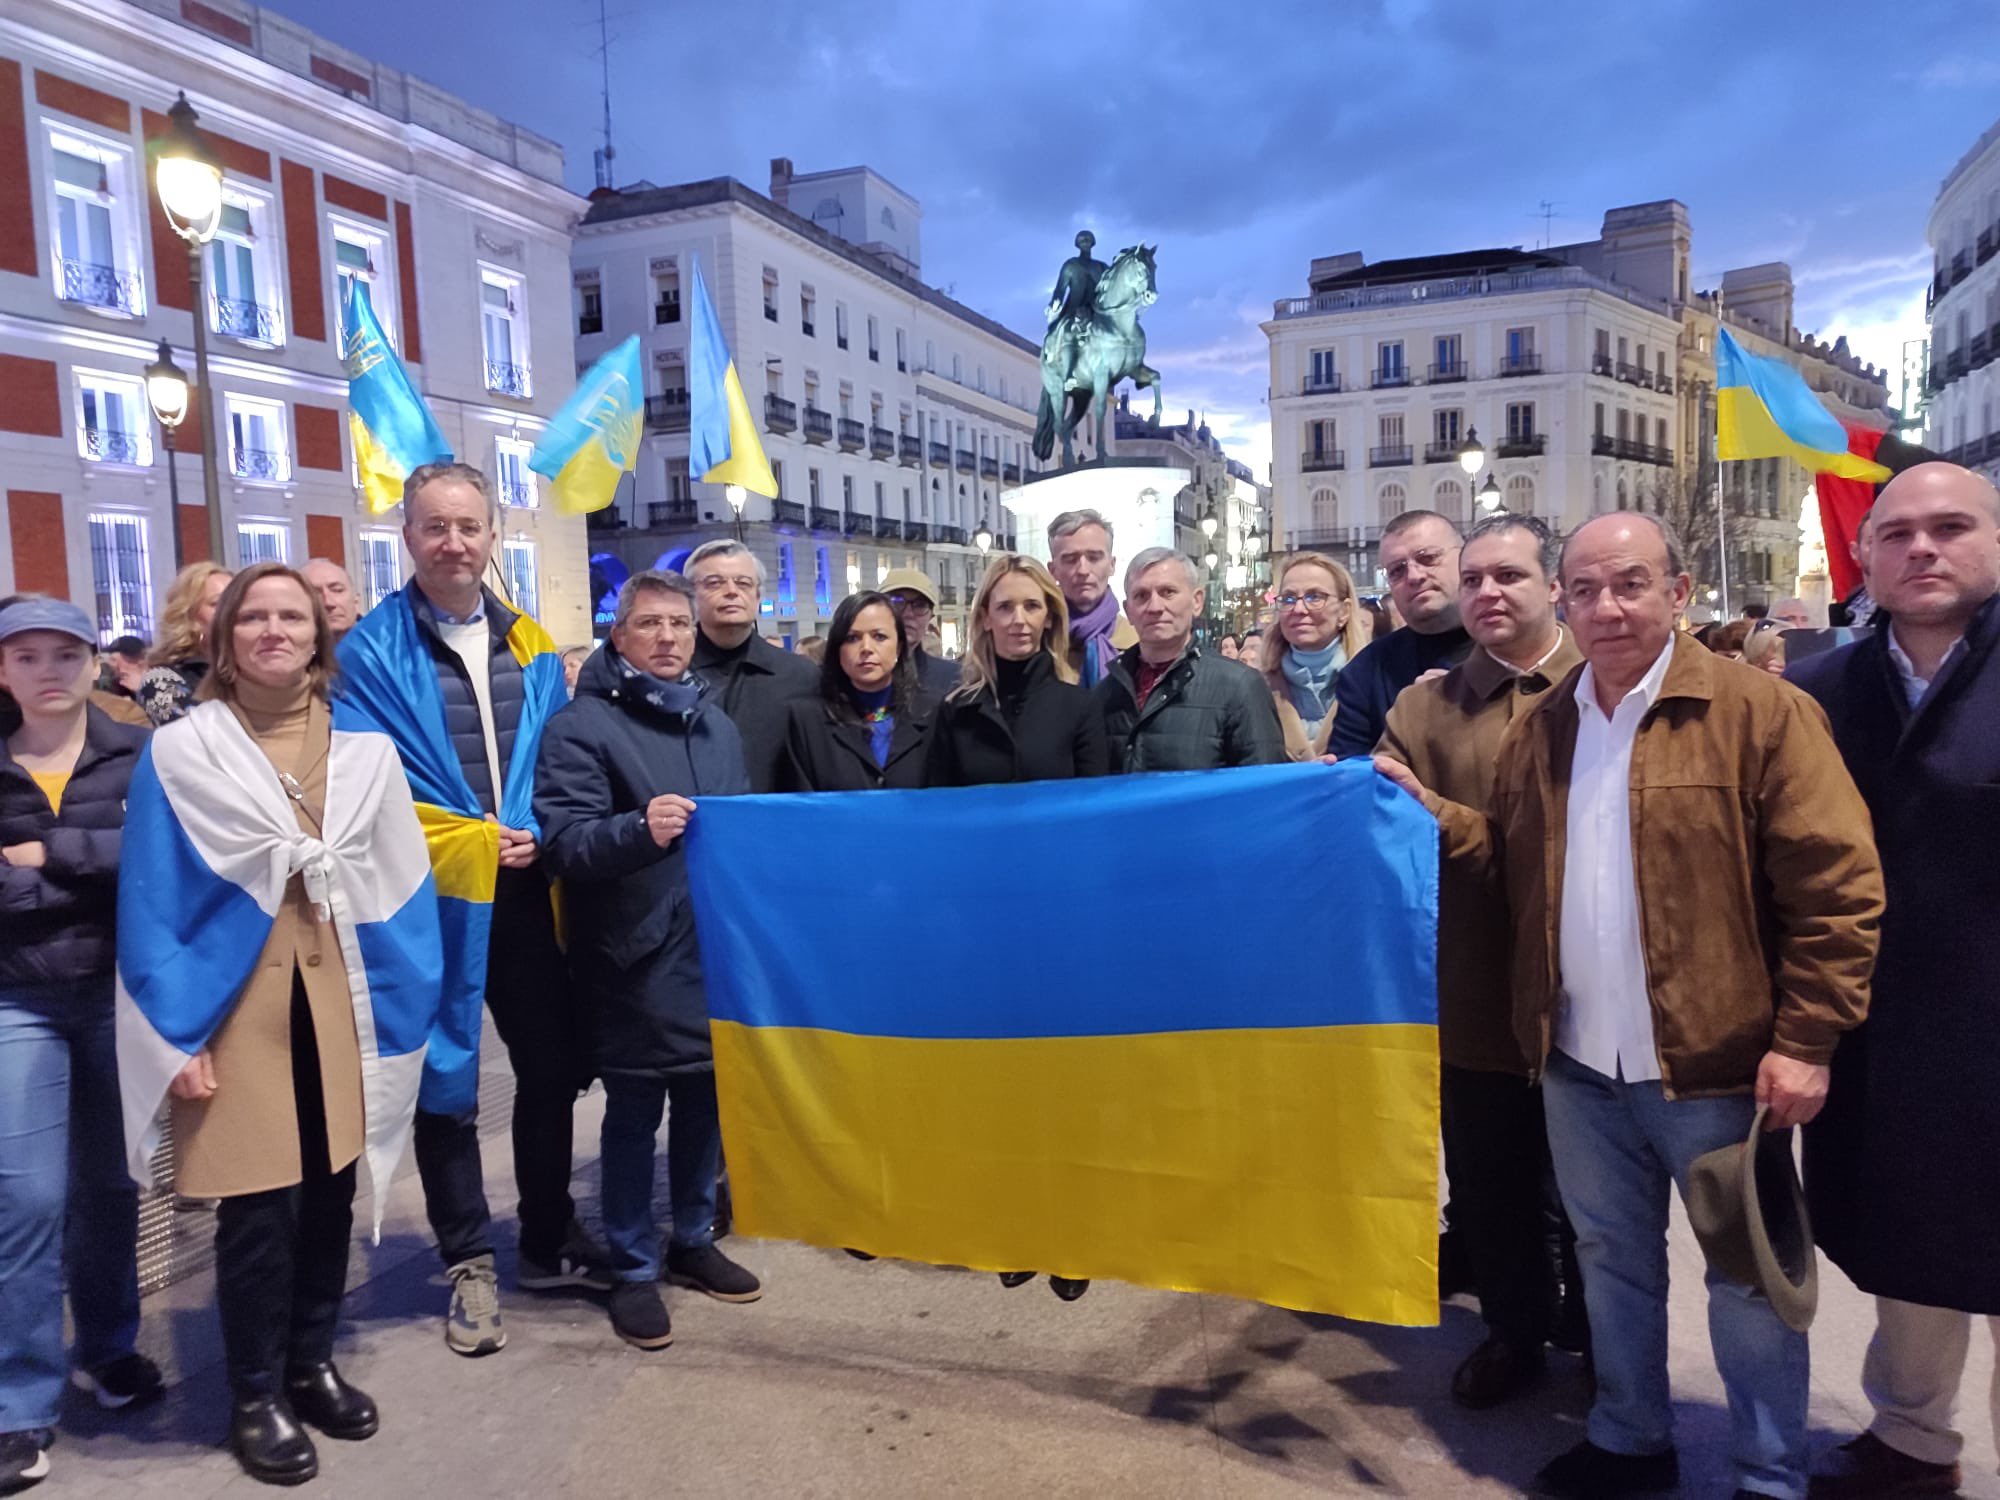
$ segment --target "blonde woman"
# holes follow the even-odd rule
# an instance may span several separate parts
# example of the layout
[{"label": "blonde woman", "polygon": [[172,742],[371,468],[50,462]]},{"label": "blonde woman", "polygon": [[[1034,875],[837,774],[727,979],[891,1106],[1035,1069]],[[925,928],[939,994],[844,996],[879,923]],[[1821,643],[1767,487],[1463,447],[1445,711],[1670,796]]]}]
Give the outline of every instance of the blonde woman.
[{"label": "blonde woman", "polygon": [[169,590],[161,622],[161,631],[136,695],[150,722],[157,727],[185,716],[209,670],[208,633],[218,602],[234,574],[211,561],[188,564],[177,574]]},{"label": "blonde woman", "polygon": [[1348,663],[1373,639],[1372,618],[1360,607],[1351,576],[1342,564],[1320,553],[1304,552],[1287,558],[1278,576],[1273,629],[1261,639],[1260,655],[1244,660],[1264,673],[1273,695],[1290,760],[1313,761],[1326,754],[1335,713],[1335,684]]}]

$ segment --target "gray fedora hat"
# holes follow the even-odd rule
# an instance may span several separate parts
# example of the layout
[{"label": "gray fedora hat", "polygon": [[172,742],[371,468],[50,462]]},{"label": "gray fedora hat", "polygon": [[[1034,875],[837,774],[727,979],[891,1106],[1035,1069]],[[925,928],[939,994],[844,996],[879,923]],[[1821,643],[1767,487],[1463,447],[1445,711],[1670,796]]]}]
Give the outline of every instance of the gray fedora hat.
[{"label": "gray fedora hat", "polygon": [[1791,1131],[1764,1131],[1767,1107],[1757,1108],[1747,1140],[1706,1153],[1691,1163],[1687,1196],[1689,1218],[1711,1269],[1724,1279],[1762,1294],[1785,1325],[1801,1333],[1810,1327],[1818,1302],[1818,1273],[1809,1213],[1793,1156]]}]

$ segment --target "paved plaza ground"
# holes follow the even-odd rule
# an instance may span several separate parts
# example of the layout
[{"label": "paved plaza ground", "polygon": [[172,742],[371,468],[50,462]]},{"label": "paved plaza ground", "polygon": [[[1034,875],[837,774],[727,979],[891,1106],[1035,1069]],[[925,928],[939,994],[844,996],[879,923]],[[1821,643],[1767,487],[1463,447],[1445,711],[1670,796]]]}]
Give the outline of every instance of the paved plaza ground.
[{"label": "paved plaza ground", "polygon": [[[1445,1394],[1453,1365],[1480,1335],[1470,1306],[1449,1306],[1441,1330],[1390,1330],[1217,1298],[1099,1283],[1076,1305],[1061,1304],[1041,1281],[1007,1291],[990,1275],[889,1263],[860,1264],[835,1251],[735,1239],[728,1248],[767,1279],[764,1300],[741,1308],[671,1291],[677,1343],[660,1354],[639,1353],[615,1338],[598,1300],[513,1293],[510,1220],[501,1265],[509,1347],[490,1359],[462,1360],[441,1342],[444,1283],[423,1223],[420,1192],[406,1165],[379,1246],[367,1245],[361,1204],[340,1362],[383,1407],[383,1431],[362,1445],[321,1441],[322,1477],[302,1494],[375,1500],[516,1496],[1057,1497],[1413,1496],[1468,1500],[1517,1494],[1543,1459],[1579,1438],[1586,1393],[1579,1361],[1559,1354],[1543,1389],[1496,1413],[1464,1413]],[[223,1448],[227,1404],[211,1278],[203,1272],[148,1299],[142,1346],[166,1365],[173,1387],[157,1409],[117,1422],[74,1402],[40,1495],[86,1497],[262,1495]],[[1686,1495],[1729,1495],[1726,1416],[1707,1352],[1698,1251],[1682,1219],[1674,1235],[1673,1369]],[[1848,1434],[1864,1412],[1856,1378],[1870,1322],[1868,1303],[1833,1273],[1814,1335],[1816,1448]],[[1967,1378],[1968,1497],[2000,1500],[1984,1398],[1994,1351],[1981,1333]],[[499,1047],[489,1052],[488,1186],[497,1209],[510,1215],[513,1199]],[[594,1217],[599,1094],[578,1106],[578,1191],[585,1218]]]}]

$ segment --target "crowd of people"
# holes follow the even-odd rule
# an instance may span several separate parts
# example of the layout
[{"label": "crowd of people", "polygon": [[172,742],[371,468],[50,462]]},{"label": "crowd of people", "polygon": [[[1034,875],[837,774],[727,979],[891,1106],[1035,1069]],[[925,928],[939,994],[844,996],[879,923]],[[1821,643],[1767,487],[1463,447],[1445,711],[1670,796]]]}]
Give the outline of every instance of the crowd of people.
[{"label": "crowd of people", "polygon": [[[509,1051],[521,1291],[603,1294],[614,1333],[642,1350],[672,1342],[664,1282],[738,1304],[761,1296],[760,1279],[718,1248],[729,1222],[707,1007],[682,839],[706,797],[977,785],[1361,757],[1423,804],[1440,826],[1438,1009],[1446,1205],[1439,1285],[1478,1297],[1486,1334],[1455,1369],[1449,1394],[1469,1408],[1495,1408],[1543,1379],[1551,1346],[1587,1356],[1595,1387],[1585,1438],[1537,1475],[1535,1493],[1592,1500],[1666,1492],[1677,1483],[1666,1353],[1667,1209],[1697,1159],[1754,1131],[1805,1128],[1806,1185],[1821,1246],[1877,1303],[1878,1327],[1861,1379],[1876,1420],[1813,1473],[1806,1445],[1808,1339],[1757,1290],[1711,1268],[1708,1327],[1729,1403],[1738,1495],[1850,1497],[1950,1492],[1960,1481],[1955,1405],[1975,1314],[2000,1324],[2000,1106],[1985,1080],[1999,1050],[2000,893],[2000,494],[1969,470],[1926,461],[1884,488],[1858,543],[1875,626],[1858,642],[1813,653],[1802,612],[1699,641],[1686,627],[1689,573],[1670,534],[1642,511],[1597,516],[1559,540],[1536,518],[1500,513],[1470,529],[1420,510],[1383,528],[1384,601],[1365,600],[1339,560],[1307,551],[1281,561],[1260,627],[1210,648],[1198,638],[1201,572],[1179,551],[1151,547],[1118,570],[1112,526],[1090,510],[1051,523],[1048,561],[997,555],[978,586],[960,659],[932,648],[936,586],[910,568],[842,601],[816,659],[758,634],[763,564],[729,538],[624,583],[606,643],[563,652],[486,583],[498,532],[490,482],[461,463],[419,468],[404,491],[412,581],[365,616],[338,565],[190,566],[173,584],[156,646],[121,639],[99,656],[96,623],[63,600],[0,604],[0,1490],[41,1478],[66,1383],[117,1409],[160,1394],[161,1372],[137,1350],[136,1197],[120,1100],[123,1053],[120,894],[185,856],[196,808],[237,784],[265,811],[228,820],[234,859],[283,873],[283,898],[251,928],[199,915],[191,950],[257,933],[222,993],[203,996],[169,1092],[177,1191],[217,1202],[217,1281],[236,1456],[256,1479],[295,1484],[318,1471],[312,1435],[367,1438],[380,1414],[333,1362],[360,1159],[390,1165],[407,1131],[446,1280],[443,1339],[467,1358],[500,1352],[506,1333],[471,1082],[483,1007]],[[351,942],[352,871],[399,866],[425,840],[437,905],[414,928],[444,976],[421,1088],[387,1085],[368,955]],[[574,1103],[603,1082],[601,1238],[580,1224],[570,1189]],[[663,1247],[652,1183],[665,1120],[670,1228]],[[358,753],[380,767],[370,798],[328,766]]]}]

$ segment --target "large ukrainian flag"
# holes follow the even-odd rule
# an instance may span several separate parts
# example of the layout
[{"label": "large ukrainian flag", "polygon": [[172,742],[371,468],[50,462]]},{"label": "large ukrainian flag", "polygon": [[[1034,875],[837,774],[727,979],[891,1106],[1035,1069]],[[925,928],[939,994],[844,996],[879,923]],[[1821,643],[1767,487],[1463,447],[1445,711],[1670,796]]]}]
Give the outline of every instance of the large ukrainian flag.
[{"label": "large ukrainian flag", "polygon": [[737,485],[768,497],[777,497],[778,486],[762,447],[758,431],[701,272],[698,258],[691,257],[692,308],[688,362],[690,414],[690,476],[696,480]]},{"label": "large ukrainian flag", "polygon": [[576,390],[551,419],[549,427],[530,455],[529,468],[549,478],[555,507],[567,515],[593,512],[608,507],[624,474],[636,468],[643,423],[643,380],[637,335],[631,335],[597,361],[580,380]]},{"label": "large ukrainian flag", "polygon": [[[688,844],[737,1224],[743,1232],[986,1270],[1033,1270],[1235,1295],[1279,1305],[1395,1324],[1435,1323],[1438,1101],[1435,981],[1436,824],[1363,761],[1338,767],[1295,766],[955,790],[708,799],[694,817]],[[818,894],[799,899],[798,869],[824,871]]]},{"label": "large ukrainian flag", "polygon": [[1717,360],[1717,456],[1721,459],[1790,458],[1809,471],[1877,483],[1889,478],[1889,470],[1849,450],[1847,429],[1822,404],[1795,369],[1779,360],[1753,355],[1743,349],[1725,327],[1718,325]]},{"label": "large ukrainian flag", "polygon": [[348,380],[349,423],[364,496],[370,513],[382,514],[401,502],[405,477],[423,464],[451,459],[451,450],[433,416],[383,332],[372,307],[366,284],[355,278],[343,307],[343,342]]}]

